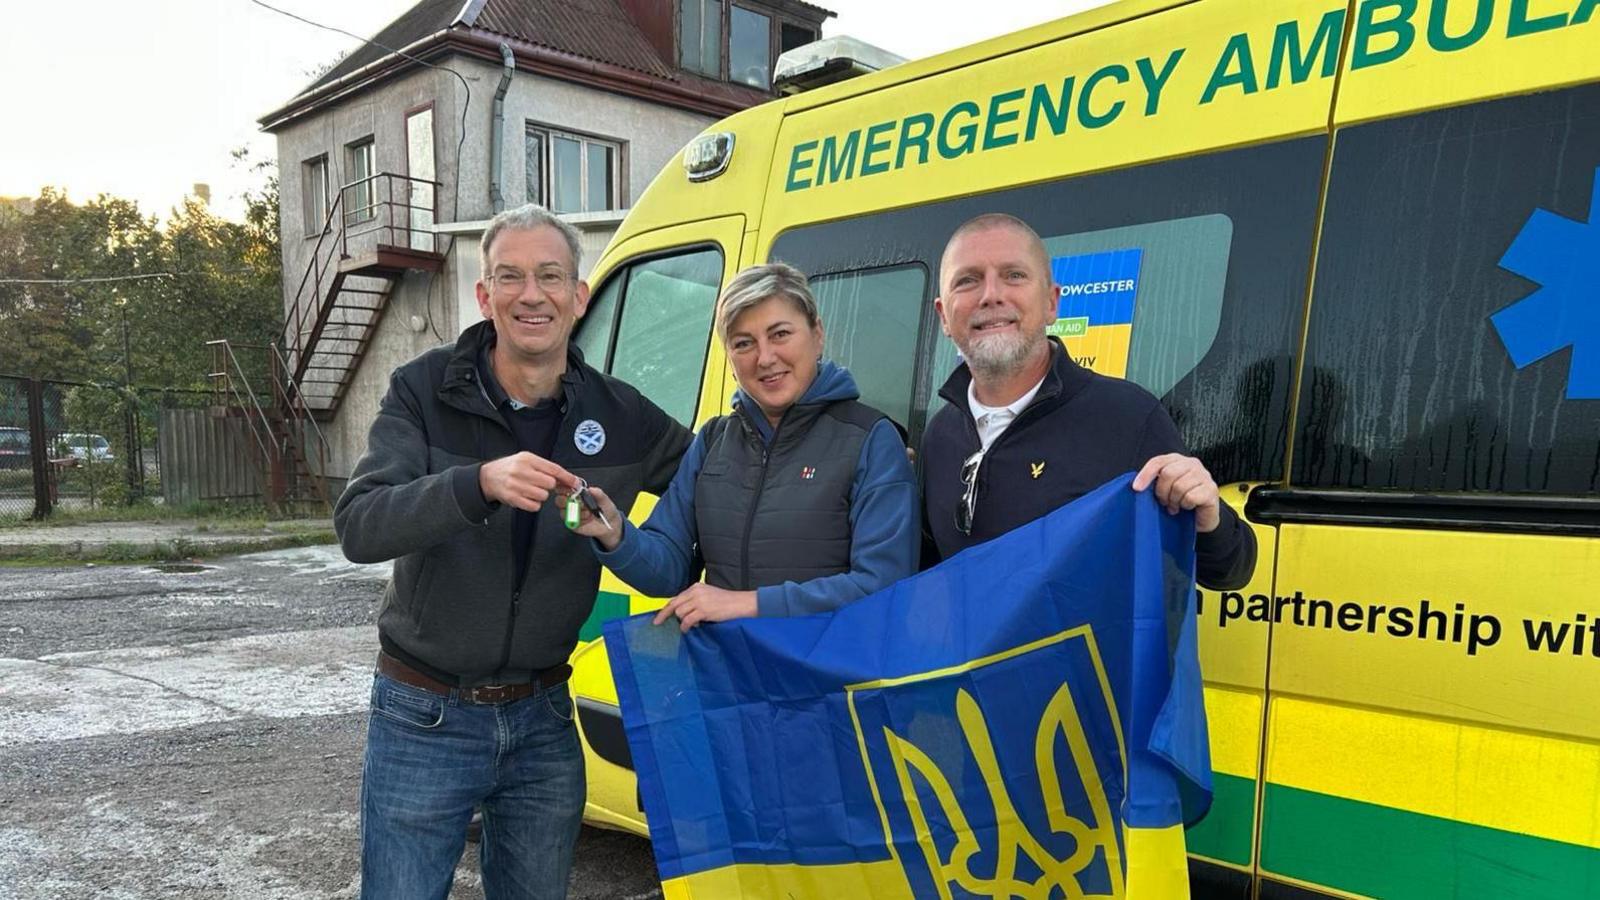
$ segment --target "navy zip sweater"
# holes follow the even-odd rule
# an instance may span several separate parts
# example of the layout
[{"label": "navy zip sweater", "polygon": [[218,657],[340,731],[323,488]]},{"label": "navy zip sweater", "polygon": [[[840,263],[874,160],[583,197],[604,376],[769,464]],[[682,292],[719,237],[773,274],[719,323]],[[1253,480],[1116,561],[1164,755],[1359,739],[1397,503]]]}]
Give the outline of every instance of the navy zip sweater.
[{"label": "navy zip sweater", "polygon": [[[961,364],[940,389],[940,396],[949,403],[932,418],[923,440],[925,531],[924,567],[1032,521],[1123,474],[1140,469],[1151,457],[1170,452],[1187,453],[1176,427],[1160,402],[1143,388],[1124,380],[1101,376],[1075,364],[1058,342],[1051,340],[1051,365],[1033,401],[995,440],[979,465],[977,494],[971,534],[958,530],[955,515],[963,490],[961,467],[981,444],[968,404],[969,368]],[[1196,580],[1215,590],[1237,589],[1249,581],[1256,559],[1256,542],[1250,529],[1224,501],[1218,528],[1197,536]]]}]

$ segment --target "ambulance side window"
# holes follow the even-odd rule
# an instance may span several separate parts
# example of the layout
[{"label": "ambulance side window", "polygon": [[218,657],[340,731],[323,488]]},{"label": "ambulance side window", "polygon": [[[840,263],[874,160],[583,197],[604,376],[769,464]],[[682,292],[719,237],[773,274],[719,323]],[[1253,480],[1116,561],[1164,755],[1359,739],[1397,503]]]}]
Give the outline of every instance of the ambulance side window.
[{"label": "ambulance side window", "polygon": [[1596,303],[1595,286],[1581,271],[1594,272],[1596,172],[1600,165],[1600,84],[1440,110],[1343,129],[1337,138],[1312,303],[1291,476],[1296,487],[1591,495],[1600,490],[1600,371],[1595,368],[1597,330],[1580,326]]},{"label": "ambulance side window", "polygon": [[630,384],[685,426],[693,421],[700,392],[715,303],[724,266],[721,251],[709,248],[639,261],[613,273],[596,294],[576,340],[589,363]]},{"label": "ambulance side window", "polygon": [[913,401],[915,364],[921,320],[928,278],[926,269],[919,264],[817,276],[810,281],[824,327],[826,342],[825,356],[851,371],[861,393],[861,401],[890,416],[903,427],[909,422]]},{"label": "ambulance side window", "polygon": [[[1060,291],[1057,322],[1049,328],[1076,363],[1099,373],[1133,381],[1159,397],[1167,394],[1200,364],[1217,340],[1222,316],[1234,225],[1228,214],[1212,213],[1084,231],[1040,235],[1051,262],[1051,276]],[[934,349],[933,373],[949,373],[959,361],[954,344],[944,339]],[[942,379],[934,378],[928,386],[930,410],[936,411],[944,402],[936,395]]]},{"label": "ambulance side window", "polygon": [[1039,232],[1064,287],[1077,287],[1056,330],[1070,350],[1100,371],[1124,376],[1156,394],[1172,415],[1188,447],[1204,460],[1219,483],[1283,479],[1290,407],[1327,143],[1326,136],[1311,136],[1078,176],[797,227],[778,234],[769,254],[815,274],[921,264],[928,274],[914,366],[908,427],[914,445],[945,402],[937,393],[957,364],[955,347],[943,333],[933,303],[944,246],[955,229],[975,216],[998,211],[1016,216]]},{"label": "ambulance side window", "polygon": [[617,299],[627,278],[627,268],[612,274],[600,289],[593,292],[587,312],[577,328],[572,341],[581,351],[586,362],[602,371],[609,371],[609,356],[615,329],[615,318],[619,303]]}]

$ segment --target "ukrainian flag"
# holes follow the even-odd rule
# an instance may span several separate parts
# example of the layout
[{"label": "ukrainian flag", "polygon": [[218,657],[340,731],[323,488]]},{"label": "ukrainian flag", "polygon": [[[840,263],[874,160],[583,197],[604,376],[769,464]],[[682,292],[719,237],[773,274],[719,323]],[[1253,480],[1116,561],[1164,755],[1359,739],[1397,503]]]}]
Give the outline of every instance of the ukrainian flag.
[{"label": "ukrainian flag", "polygon": [[751,619],[696,628],[686,636],[643,615],[606,624],[606,638],[660,873],[668,898],[734,898],[1187,897],[1183,824],[1202,815],[1210,800],[1210,763],[1193,622],[1193,515],[1169,516],[1125,475],[1056,512],[832,614],[790,619]]}]

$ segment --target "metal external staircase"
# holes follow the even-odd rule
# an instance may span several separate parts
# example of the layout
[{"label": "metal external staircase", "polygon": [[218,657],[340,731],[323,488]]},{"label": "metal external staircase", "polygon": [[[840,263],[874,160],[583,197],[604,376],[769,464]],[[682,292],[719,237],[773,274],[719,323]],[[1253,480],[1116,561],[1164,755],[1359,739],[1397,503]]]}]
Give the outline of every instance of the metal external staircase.
[{"label": "metal external staircase", "polygon": [[[445,259],[432,228],[437,183],[390,173],[381,173],[343,187],[335,198],[292,303],[288,306],[281,340],[262,347],[214,340],[211,373],[217,415],[242,419],[263,467],[267,503],[277,508],[307,504],[330,505],[326,480],[329,447],[317,422],[332,418],[375,335],[394,289],[408,271],[441,271]],[[265,353],[265,365],[246,369],[235,350]],[[252,385],[251,373],[268,384],[258,393]]]},{"label": "metal external staircase", "polygon": [[439,271],[445,262],[432,229],[436,183],[391,173],[381,173],[343,187],[335,200],[288,312],[281,346],[288,361],[288,371],[313,414],[327,419],[336,411],[378,328],[393,290],[408,271]]},{"label": "metal external staircase", "polygon": [[[247,442],[261,466],[263,495],[271,507],[281,510],[312,506],[327,509],[332,507],[324,476],[328,457],[328,442],[286,372],[286,363],[277,345],[235,345],[225,339],[206,342],[213,352],[211,379],[214,395],[212,410],[214,417],[242,422]],[[249,371],[239,358],[241,350],[252,360],[260,353],[265,353],[266,380],[271,386],[269,395],[258,395],[252,386]]]}]

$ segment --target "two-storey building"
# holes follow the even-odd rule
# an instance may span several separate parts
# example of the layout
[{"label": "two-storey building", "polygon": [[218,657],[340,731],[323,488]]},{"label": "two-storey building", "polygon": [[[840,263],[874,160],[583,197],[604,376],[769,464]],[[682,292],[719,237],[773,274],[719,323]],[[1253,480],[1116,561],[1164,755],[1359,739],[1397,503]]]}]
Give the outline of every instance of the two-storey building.
[{"label": "two-storey building", "polygon": [[585,236],[585,273],[637,195],[685,144],[714,121],[771,98],[772,65],[780,52],[816,40],[829,10],[792,0],[422,0],[259,123],[278,140],[286,327],[279,350],[294,387],[317,420],[335,490],[354,465],[393,368],[479,318],[471,286],[478,276],[477,237],[493,212],[534,200],[572,220]]}]

